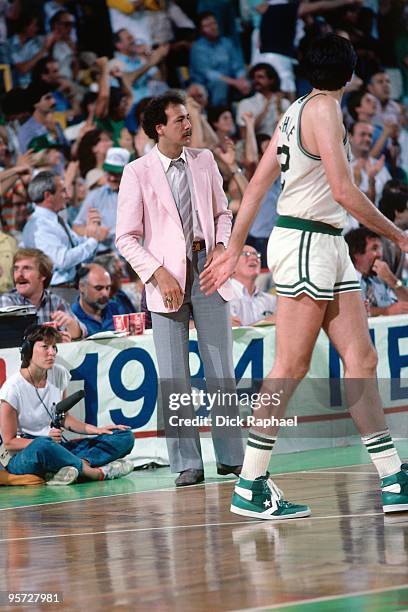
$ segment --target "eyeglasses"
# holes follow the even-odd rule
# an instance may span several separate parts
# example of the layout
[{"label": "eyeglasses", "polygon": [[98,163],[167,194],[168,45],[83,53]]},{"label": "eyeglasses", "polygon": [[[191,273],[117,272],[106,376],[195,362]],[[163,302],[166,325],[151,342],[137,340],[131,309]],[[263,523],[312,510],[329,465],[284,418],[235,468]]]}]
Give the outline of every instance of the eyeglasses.
[{"label": "eyeglasses", "polygon": [[62,21],[58,24],[61,25],[65,27],[73,27],[75,23],[74,21]]},{"label": "eyeglasses", "polygon": [[258,252],[248,251],[244,251],[240,254],[243,256],[247,258],[248,258],[251,256],[255,256],[259,261],[261,258],[261,254]]}]

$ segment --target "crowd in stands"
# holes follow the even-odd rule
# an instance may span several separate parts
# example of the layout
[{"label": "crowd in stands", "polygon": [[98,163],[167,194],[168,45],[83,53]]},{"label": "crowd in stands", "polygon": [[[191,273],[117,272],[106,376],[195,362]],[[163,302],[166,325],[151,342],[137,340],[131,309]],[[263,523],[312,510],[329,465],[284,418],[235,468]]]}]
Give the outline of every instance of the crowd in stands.
[{"label": "crowd in stands", "polygon": [[[171,88],[184,91],[192,128],[192,147],[211,149],[224,181],[224,187],[234,218],[238,211],[244,191],[270,141],[278,121],[293,100],[308,93],[311,89],[302,72],[302,58],[313,39],[331,30],[351,40],[358,54],[357,68],[343,99],[344,120],[350,144],[351,168],[355,183],[386,216],[408,231],[407,199],[408,195],[408,6],[401,0],[105,0],[0,0],[0,306],[34,304],[41,322],[56,321],[66,342],[113,327],[112,316],[144,308],[143,284],[115,250],[116,207],[121,176],[125,164],[149,152],[155,144],[142,129],[144,111],[151,98]],[[346,234],[353,261],[361,277],[362,291],[370,316],[408,313],[408,267],[404,255],[349,216]],[[279,180],[267,192],[250,232],[234,278],[238,298],[231,304],[233,325],[251,324],[262,319],[273,320],[275,297],[258,290],[255,283],[266,263],[266,244],[276,221]]]}]

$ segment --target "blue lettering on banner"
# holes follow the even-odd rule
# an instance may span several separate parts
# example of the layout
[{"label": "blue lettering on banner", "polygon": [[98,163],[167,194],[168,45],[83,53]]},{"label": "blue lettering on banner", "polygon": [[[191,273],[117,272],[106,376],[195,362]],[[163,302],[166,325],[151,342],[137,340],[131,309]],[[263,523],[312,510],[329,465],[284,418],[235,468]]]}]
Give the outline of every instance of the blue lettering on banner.
[{"label": "blue lettering on banner", "polygon": [[388,355],[391,379],[391,400],[398,400],[408,398],[408,387],[401,384],[401,370],[406,367],[408,367],[408,355],[401,355],[399,351],[399,339],[404,338],[408,338],[408,326],[402,326],[398,327],[390,327],[388,330]]},{"label": "blue lettering on banner", "polygon": [[90,424],[97,426],[98,402],[97,376],[98,364],[98,353],[88,353],[81,364],[76,368],[70,371],[73,380],[84,380],[85,402],[85,416],[84,421]]},{"label": "blue lettering on banner", "polygon": [[[116,424],[122,424],[127,425],[134,429],[140,428],[147,424],[151,418],[155,409],[158,383],[157,379],[157,375],[154,363],[148,352],[140,348],[135,348],[124,349],[117,356],[112,363],[109,372],[109,380],[113,391],[118,398],[130,402],[135,402],[143,397],[143,404],[141,409],[137,415],[132,417],[126,417],[123,413],[121,409],[110,409],[111,420]],[[124,386],[122,379],[122,372],[125,365],[131,361],[137,361],[144,367],[144,378],[142,383],[135,389],[129,389]]]}]

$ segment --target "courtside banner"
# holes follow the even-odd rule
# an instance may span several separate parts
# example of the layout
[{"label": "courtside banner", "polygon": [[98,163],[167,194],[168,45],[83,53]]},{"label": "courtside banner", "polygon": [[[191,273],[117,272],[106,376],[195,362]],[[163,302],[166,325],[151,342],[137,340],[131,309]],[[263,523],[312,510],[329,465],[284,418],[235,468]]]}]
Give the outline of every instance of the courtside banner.
[{"label": "courtside banner", "polygon": [[[136,441],[133,453],[134,458],[141,462],[150,458],[167,461],[166,445],[163,436],[163,413],[157,410],[157,399],[160,394],[161,382],[158,377],[152,334],[150,330],[143,335],[59,344],[58,361],[70,371],[72,378],[68,393],[84,388],[86,397],[74,410],[74,414],[89,423],[103,425],[114,423],[129,425],[135,433]],[[347,444],[356,433],[345,407],[347,390],[342,383],[342,367],[337,352],[329,343],[325,334],[321,332],[315,347],[308,377],[297,390],[285,415],[289,419],[296,417],[296,434],[293,426],[281,429],[282,441],[279,452]],[[404,425],[407,421],[408,403],[408,316],[398,316],[373,318],[369,320],[370,332],[379,355],[378,374],[380,392],[391,429],[397,437],[407,437]],[[240,394],[240,414],[248,414],[248,404],[243,405],[242,399],[259,390],[259,385],[272,367],[275,343],[275,326],[234,328],[233,357],[238,390]],[[196,389],[194,409],[198,416],[209,416],[206,407],[199,404],[205,387],[203,365],[200,358],[195,330],[190,331],[190,365],[192,376],[192,388]],[[0,350],[0,384],[20,367],[20,354],[17,348]],[[205,420],[197,421],[202,432],[210,431]]]}]

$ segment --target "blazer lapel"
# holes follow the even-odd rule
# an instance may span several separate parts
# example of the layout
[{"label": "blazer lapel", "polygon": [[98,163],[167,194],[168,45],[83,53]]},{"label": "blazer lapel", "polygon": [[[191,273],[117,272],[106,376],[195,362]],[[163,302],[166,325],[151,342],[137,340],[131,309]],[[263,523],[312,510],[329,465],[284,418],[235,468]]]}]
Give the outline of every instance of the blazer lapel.
[{"label": "blazer lapel", "polygon": [[171,217],[181,226],[181,223],[178,211],[164,170],[159,158],[154,149],[150,154],[149,165],[147,172],[149,182],[154,191],[157,195],[160,201],[167,210]]}]

